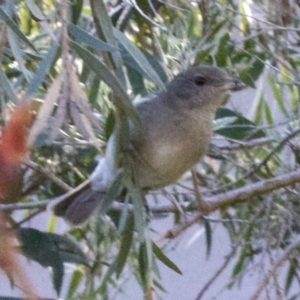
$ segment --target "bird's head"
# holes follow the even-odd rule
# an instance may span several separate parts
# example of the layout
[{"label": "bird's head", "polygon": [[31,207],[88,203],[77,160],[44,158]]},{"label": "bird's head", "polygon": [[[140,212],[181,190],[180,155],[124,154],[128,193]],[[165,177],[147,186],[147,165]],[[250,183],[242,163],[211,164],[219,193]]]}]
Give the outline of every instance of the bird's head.
[{"label": "bird's head", "polygon": [[208,106],[214,109],[218,108],[222,103],[229,91],[237,91],[245,88],[246,85],[236,78],[229,76],[226,71],[220,68],[212,66],[202,66],[193,67],[177,75],[167,86],[167,98],[176,105],[184,107],[193,108]]}]

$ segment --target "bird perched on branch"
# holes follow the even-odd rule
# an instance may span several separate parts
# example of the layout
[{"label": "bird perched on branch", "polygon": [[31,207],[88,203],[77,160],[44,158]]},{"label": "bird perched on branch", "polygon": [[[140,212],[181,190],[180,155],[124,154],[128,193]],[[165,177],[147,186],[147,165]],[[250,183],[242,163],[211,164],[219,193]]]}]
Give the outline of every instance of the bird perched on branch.
[{"label": "bird perched on branch", "polygon": [[[240,80],[229,76],[224,70],[217,67],[209,66],[196,66],[178,74],[167,86],[165,90],[149,97],[135,105],[136,110],[142,122],[141,129],[131,125],[130,134],[130,144],[132,151],[134,177],[138,186],[144,191],[159,189],[174,182],[201,159],[209,145],[212,133],[212,123],[214,119],[216,110],[221,106],[228,91],[237,91],[246,87]],[[113,134],[108,142],[106,154],[99,162],[96,168],[88,180],[73,190],[62,196],[53,206],[54,213],[58,216],[62,216],[73,224],[78,224],[86,220],[103,200],[118,171],[115,166],[114,158],[115,137]]]}]

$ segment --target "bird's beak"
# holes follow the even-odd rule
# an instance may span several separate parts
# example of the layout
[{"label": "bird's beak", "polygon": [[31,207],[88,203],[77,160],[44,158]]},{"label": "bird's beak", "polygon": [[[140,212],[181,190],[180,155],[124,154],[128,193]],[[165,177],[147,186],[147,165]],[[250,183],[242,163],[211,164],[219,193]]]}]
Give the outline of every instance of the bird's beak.
[{"label": "bird's beak", "polygon": [[226,89],[229,90],[234,91],[238,91],[243,89],[247,87],[243,82],[236,78],[232,77],[231,76],[226,84]]}]

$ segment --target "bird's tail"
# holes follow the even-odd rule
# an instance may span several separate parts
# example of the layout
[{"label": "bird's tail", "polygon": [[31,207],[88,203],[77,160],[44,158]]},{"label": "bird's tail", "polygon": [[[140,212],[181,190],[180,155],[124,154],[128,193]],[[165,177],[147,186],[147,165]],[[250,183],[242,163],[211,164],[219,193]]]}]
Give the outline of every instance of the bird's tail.
[{"label": "bird's tail", "polygon": [[101,200],[103,197],[103,193],[95,192],[91,187],[90,180],[87,180],[77,187],[59,198],[57,201],[50,205],[55,215],[63,217],[68,221],[74,225],[77,225],[85,221],[94,211],[101,202]]}]

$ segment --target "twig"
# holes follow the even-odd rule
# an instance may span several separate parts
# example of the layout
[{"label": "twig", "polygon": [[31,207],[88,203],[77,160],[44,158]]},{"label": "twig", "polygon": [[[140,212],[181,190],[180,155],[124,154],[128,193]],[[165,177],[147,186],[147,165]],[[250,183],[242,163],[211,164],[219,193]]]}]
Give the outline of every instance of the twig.
[{"label": "twig", "polygon": [[192,169],[191,171],[194,188],[195,195],[197,200],[198,206],[199,209],[203,216],[209,213],[209,206],[203,199],[200,193],[197,182],[197,177],[195,169]]},{"label": "twig", "polygon": [[255,171],[259,169],[267,163],[270,158],[286,144],[289,140],[293,138],[298,134],[300,133],[300,129],[297,129],[297,130],[293,132],[287,136],[271,151],[259,164],[255,166],[255,168],[248,173],[247,176],[251,176]]},{"label": "twig", "polygon": [[24,165],[42,174],[51,181],[56,184],[63,189],[63,190],[68,191],[72,190],[72,187],[68,185],[52,173],[45,168],[32,161],[27,161],[29,162],[25,162]]},{"label": "twig", "polygon": [[24,203],[18,203],[4,204],[0,204],[0,210],[7,211],[23,210],[32,209],[44,209],[48,204],[52,203],[53,200],[42,200],[44,201],[39,201]]},{"label": "twig", "polygon": [[248,141],[236,141],[235,140],[236,144],[232,144],[224,146],[219,146],[217,147],[221,150],[236,150],[248,148],[252,148],[258,146],[259,146],[272,142],[274,142],[274,139],[270,138],[257,138],[259,139],[255,139]]},{"label": "twig", "polygon": [[15,223],[15,227],[19,227],[23,224],[27,222],[31,219],[39,214],[43,211],[44,211],[44,207],[38,210],[36,210],[29,215],[27,216],[16,224]]},{"label": "twig", "polygon": [[169,230],[162,236],[156,241],[158,243],[166,239],[173,239],[181,234],[186,229],[190,227],[201,220],[203,216],[202,215],[201,213],[197,213],[197,214],[193,216],[193,218],[189,221],[182,224],[181,224],[174,229]]},{"label": "twig", "polygon": [[298,237],[294,243],[293,243],[287,248],[282,256],[276,263],[273,267],[265,276],[261,284],[255,292],[253,296],[252,295],[251,300],[258,300],[260,295],[268,284],[271,277],[275,276],[276,273],[278,268],[281,267],[295,249],[296,248],[300,245],[300,237]]},{"label": "twig", "polygon": [[195,300],[199,300],[202,299],[203,295],[224,270],[228,265],[231,260],[234,256],[236,252],[236,249],[233,249],[229,255],[228,254],[223,264],[222,265],[213,275],[203,287],[195,299]]},{"label": "twig", "polygon": [[300,28],[294,27],[289,27],[281,26],[265,20],[263,20],[253,16],[254,15],[250,15],[243,13],[242,13],[239,11],[234,10],[225,5],[224,5],[227,10],[240,15],[243,16],[250,18],[261,23],[263,23],[267,25],[271,26],[271,28],[264,28],[262,29],[269,30],[273,30],[290,31],[294,31],[299,32],[300,30]]},{"label": "twig", "polygon": [[[259,61],[266,66],[270,67],[271,68],[280,74],[283,74],[283,72],[278,68],[273,65],[269,62],[266,61],[262,59],[258,56],[248,51],[243,48],[238,46],[235,42],[228,41],[227,43],[230,45],[231,45],[237,49],[249,55],[250,55],[255,58]],[[300,83],[299,81],[295,81],[291,76],[287,75],[285,76],[295,83],[296,84],[299,85]]]},{"label": "twig", "polygon": [[251,170],[244,174],[242,178],[241,178],[235,182],[228,184],[225,185],[225,186],[216,189],[216,192],[219,192],[222,188],[222,190],[226,188],[230,188],[247,178],[252,175],[263,166],[265,166],[272,156],[284,146],[289,140],[293,138],[298,134],[300,133],[300,129],[297,129],[297,130],[286,136],[270,153],[258,164]]},{"label": "twig", "polygon": [[168,29],[165,26],[154,21],[146,15],[143,11],[138,5],[136,1],[137,0],[130,0],[129,3],[131,5],[137,10],[142,17],[143,17],[153,25],[158,27],[162,30],[165,31]]}]

